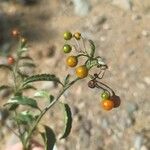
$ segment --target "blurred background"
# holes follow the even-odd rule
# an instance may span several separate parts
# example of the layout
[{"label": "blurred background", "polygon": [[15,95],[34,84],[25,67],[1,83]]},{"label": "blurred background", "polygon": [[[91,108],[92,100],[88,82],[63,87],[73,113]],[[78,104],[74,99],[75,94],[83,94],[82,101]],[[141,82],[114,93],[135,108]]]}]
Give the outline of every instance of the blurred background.
[{"label": "blurred background", "polygon": [[[95,42],[97,54],[104,58],[109,67],[102,81],[114,89],[115,93],[121,98],[121,106],[109,112],[104,111],[100,106],[100,90],[88,88],[86,79],[79,82],[73,87],[62,97],[71,107],[73,115],[73,121],[72,132],[68,138],[57,142],[57,149],[60,150],[144,150],[150,150],[150,60],[150,0],[0,0],[0,63],[5,63],[8,55],[14,55],[17,42],[9,34],[14,27],[20,29],[23,34],[27,39],[29,44],[29,52],[37,65],[36,70],[29,69],[29,73],[55,73],[62,79],[69,72],[73,71],[67,68],[65,62],[66,56],[62,53],[63,39],[63,32],[67,30],[74,32],[80,31],[84,37],[91,39]],[[12,122],[6,118],[8,113],[2,106],[8,97],[9,91],[4,90],[0,92],[0,150],[3,150],[5,146],[16,141],[15,136],[11,134],[6,125],[13,127]],[[58,107],[56,106],[47,115],[45,120],[56,132],[58,136],[63,126],[61,112],[57,111]],[[59,89],[52,83],[40,83],[39,88],[52,91]],[[0,80],[1,84],[9,82],[7,73],[1,71],[0,76]],[[28,94],[34,95],[31,90]]]}]

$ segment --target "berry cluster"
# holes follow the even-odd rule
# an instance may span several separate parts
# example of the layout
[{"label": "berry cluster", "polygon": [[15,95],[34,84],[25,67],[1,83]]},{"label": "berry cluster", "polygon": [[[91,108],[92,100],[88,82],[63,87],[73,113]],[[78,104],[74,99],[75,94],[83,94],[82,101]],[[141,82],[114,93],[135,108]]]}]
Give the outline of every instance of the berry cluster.
[{"label": "berry cluster", "polygon": [[[67,31],[67,32],[64,33],[64,39],[66,40],[66,44],[64,44],[63,49],[64,53],[70,53],[72,50],[72,46],[68,44],[67,45],[67,41],[72,39],[73,38],[76,40],[80,40],[82,38],[81,33],[77,32],[76,33],[72,35],[72,33]],[[75,70],[76,74],[77,77],[81,79],[87,77],[88,75],[88,71],[89,71],[86,65],[85,64],[83,65],[78,66]],[[76,67],[78,63],[78,58],[79,60],[80,55],[75,56],[73,55],[69,55],[71,56],[67,57],[66,62],[69,67]],[[83,54],[86,52],[82,51],[82,55]]]},{"label": "berry cluster", "polygon": [[[101,80],[103,78],[105,71],[108,68],[106,64],[103,62],[101,57],[100,56],[96,57],[95,54],[95,46],[93,41],[89,40],[88,39],[88,43],[89,41],[91,48],[89,53],[86,49],[85,42],[86,39],[83,38],[81,34],[82,33],[77,32],[73,34],[70,32],[68,31],[64,33],[64,35],[65,43],[63,47],[63,52],[67,54],[72,52],[73,48],[77,53],[76,55],[71,55],[67,57],[66,62],[67,66],[72,67],[76,67],[75,70],[76,76],[80,79],[82,79],[88,76],[92,79],[88,82],[88,87],[93,89],[94,88],[99,88],[103,90],[101,97],[102,98],[101,105],[104,110],[110,110],[114,108],[114,107],[118,107],[120,104],[120,99],[115,94],[113,90],[109,87],[103,83],[98,80]],[[81,56],[87,58],[84,64],[77,66],[79,61],[79,57]],[[94,73],[94,75],[91,75],[90,73],[90,69],[94,67],[96,67],[101,71],[98,73]],[[68,44],[70,40],[75,40],[76,44],[77,45],[74,45]],[[83,48],[80,47],[80,46],[82,42]]]}]

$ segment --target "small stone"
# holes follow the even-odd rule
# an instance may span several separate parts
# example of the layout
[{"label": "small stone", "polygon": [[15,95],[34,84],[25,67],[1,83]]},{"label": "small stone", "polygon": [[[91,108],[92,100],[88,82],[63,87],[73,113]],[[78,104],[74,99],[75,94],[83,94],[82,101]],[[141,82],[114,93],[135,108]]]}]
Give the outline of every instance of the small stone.
[{"label": "small stone", "polygon": [[89,11],[90,13],[91,5],[89,0],[73,0],[74,5],[75,13],[80,16],[84,16],[88,15]]},{"label": "small stone", "polygon": [[143,145],[140,150],[148,150],[148,148],[144,145]]},{"label": "small stone", "polygon": [[101,42],[102,42],[106,41],[106,37],[102,36],[100,38]]},{"label": "small stone", "polygon": [[135,103],[130,102],[129,104],[128,102],[126,108],[129,114],[133,114],[134,112],[138,110],[138,105]]},{"label": "small stone", "polygon": [[143,29],[142,34],[144,37],[148,37],[149,36],[149,32],[145,30],[144,31]]},{"label": "small stone", "polygon": [[150,85],[150,77],[146,76],[148,77],[144,77],[144,82],[148,85]]},{"label": "small stone", "polygon": [[133,21],[138,20],[140,20],[142,17],[140,15],[136,14],[132,14],[131,18]]},{"label": "small stone", "polygon": [[129,0],[113,0],[112,4],[113,4],[125,10],[131,10],[132,4],[131,6],[131,1]]},{"label": "small stone", "polygon": [[104,24],[103,27],[104,30],[109,30],[110,28],[109,24]]},{"label": "small stone", "polygon": [[144,140],[142,135],[136,135],[135,139],[134,140],[134,146],[135,150],[140,150],[142,146],[143,142],[143,140]]}]

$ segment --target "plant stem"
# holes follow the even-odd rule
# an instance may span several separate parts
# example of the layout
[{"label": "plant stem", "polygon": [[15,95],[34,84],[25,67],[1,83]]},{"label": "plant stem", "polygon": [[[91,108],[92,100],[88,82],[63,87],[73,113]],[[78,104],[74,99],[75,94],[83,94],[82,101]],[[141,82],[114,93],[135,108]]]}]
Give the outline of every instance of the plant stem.
[{"label": "plant stem", "polygon": [[63,88],[54,101],[53,101],[42,111],[40,115],[37,119],[33,126],[29,132],[28,136],[25,142],[25,146],[27,143],[30,139],[32,135],[32,134],[36,128],[38,124],[46,112],[55,104],[64,93],[67,89],[71,87],[73,84],[79,80],[79,78],[77,78],[71,82],[64,87]]}]

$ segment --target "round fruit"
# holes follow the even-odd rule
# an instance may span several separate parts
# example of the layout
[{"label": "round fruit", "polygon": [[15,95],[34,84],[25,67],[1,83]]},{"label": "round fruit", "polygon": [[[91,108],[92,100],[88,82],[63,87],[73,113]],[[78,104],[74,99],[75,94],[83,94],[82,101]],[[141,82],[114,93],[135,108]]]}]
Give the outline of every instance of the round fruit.
[{"label": "round fruit", "polygon": [[78,61],[77,57],[75,56],[69,56],[66,61],[67,65],[70,67],[75,67],[77,65]]},{"label": "round fruit", "polygon": [[63,34],[65,40],[70,40],[72,37],[72,33],[68,31],[64,32],[64,36]]},{"label": "round fruit", "polygon": [[81,33],[77,32],[74,34],[74,37],[77,39],[75,40],[80,40],[81,38]]},{"label": "round fruit", "polygon": [[93,88],[95,88],[95,81],[94,80],[90,80],[88,83],[88,87]]},{"label": "round fruit", "polygon": [[72,48],[69,44],[65,44],[63,47],[64,54],[65,53],[70,53],[72,49]]},{"label": "round fruit", "polygon": [[107,99],[102,101],[101,102],[101,107],[102,105],[103,109],[108,110],[110,110],[114,108],[114,101],[110,100],[111,99]]},{"label": "round fruit", "polygon": [[84,65],[80,66],[76,68],[76,73],[77,77],[82,78],[80,79],[87,77],[88,73],[88,70],[86,66]]},{"label": "round fruit", "polygon": [[15,37],[19,37],[20,33],[18,29],[13,29],[11,32],[12,36]]},{"label": "round fruit", "polygon": [[102,100],[109,99],[110,95],[109,92],[105,91],[101,94],[101,98],[104,99]]},{"label": "round fruit", "polygon": [[14,65],[15,59],[13,57],[9,56],[7,60],[8,64],[12,65],[13,63]]}]

